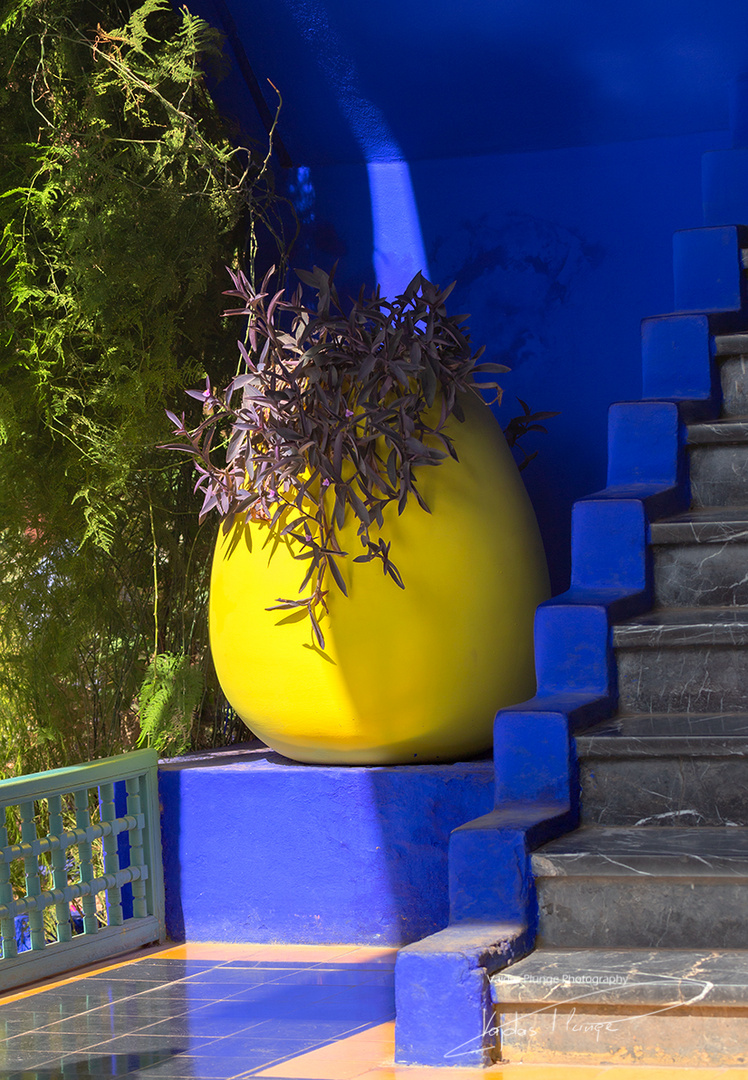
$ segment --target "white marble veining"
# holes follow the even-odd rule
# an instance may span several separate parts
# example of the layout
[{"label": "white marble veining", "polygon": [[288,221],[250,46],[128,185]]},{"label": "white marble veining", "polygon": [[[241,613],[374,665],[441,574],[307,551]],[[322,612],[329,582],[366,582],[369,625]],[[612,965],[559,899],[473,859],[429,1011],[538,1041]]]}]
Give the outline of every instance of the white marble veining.
[{"label": "white marble veining", "polygon": [[617,647],[646,645],[652,647],[681,644],[686,645],[748,645],[748,605],[676,607],[653,611],[619,623],[613,627],[613,643]]},{"label": "white marble veining", "polygon": [[708,1006],[748,1004],[748,955],[724,950],[705,950],[543,949],[491,977],[491,998],[496,1003],[524,1002],[551,1003],[584,1001],[588,1003],[659,1005],[673,1003]]},{"label": "white marble veining", "polygon": [[715,875],[748,878],[748,828],[690,827],[652,828],[585,827],[548,843],[532,855],[533,871],[538,876],[601,875],[605,876],[626,874],[662,877],[701,877]]},{"label": "white marble veining", "polygon": [[738,445],[748,441],[748,420],[733,418],[724,418],[712,421],[704,421],[687,426],[687,440],[690,445],[717,444]]}]

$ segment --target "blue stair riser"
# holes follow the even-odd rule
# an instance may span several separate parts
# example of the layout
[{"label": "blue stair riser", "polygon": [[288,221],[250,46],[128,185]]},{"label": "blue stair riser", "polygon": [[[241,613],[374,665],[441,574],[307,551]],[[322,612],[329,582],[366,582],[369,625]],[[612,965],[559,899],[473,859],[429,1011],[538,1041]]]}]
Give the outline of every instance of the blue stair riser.
[{"label": "blue stair riser", "polygon": [[720,314],[741,313],[746,305],[746,281],[743,252],[748,244],[748,232],[743,226],[723,225],[675,232],[673,241],[674,297],[676,311]]}]

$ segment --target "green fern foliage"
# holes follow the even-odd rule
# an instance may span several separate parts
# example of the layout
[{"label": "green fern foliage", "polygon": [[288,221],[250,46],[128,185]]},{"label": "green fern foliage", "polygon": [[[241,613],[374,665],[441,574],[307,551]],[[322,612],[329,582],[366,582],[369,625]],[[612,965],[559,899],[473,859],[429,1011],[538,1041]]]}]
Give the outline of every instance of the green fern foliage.
[{"label": "green fern foliage", "polygon": [[185,752],[191,742],[192,726],[204,692],[204,679],[199,667],[185,654],[157,654],[149,665],[139,695],[141,733],[137,745],[148,745],[163,755],[177,756]]},{"label": "green fern foliage", "polygon": [[222,64],[219,32],[167,0],[8,0],[0,17],[0,739],[0,767],[12,773],[117,752],[138,740],[140,691],[154,656],[182,656],[204,681],[199,709],[180,690],[169,721],[201,738],[214,737],[222,708],[208,656],[205,610],[211,531],[198,526],[189,467],[156,449],[170,434],[164,410],[209,369],[230,377],[234,368],[233,334],[221,321],[225,267],[247,260],[250,273],[261,232],[284,247],[267,151],[236,147],[206,88],[206,68]]}]

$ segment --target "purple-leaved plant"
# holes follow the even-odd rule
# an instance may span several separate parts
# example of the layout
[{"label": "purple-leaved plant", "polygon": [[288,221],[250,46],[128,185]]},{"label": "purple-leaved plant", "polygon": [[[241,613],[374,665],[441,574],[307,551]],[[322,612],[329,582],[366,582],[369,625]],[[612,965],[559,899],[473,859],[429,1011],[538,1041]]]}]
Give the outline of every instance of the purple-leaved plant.
[{"label": "purple-leaved plant", "polygon": [[[175,413],[168,413],[180,442],[170,447],[192,455],[203,500],[201,518],[215,509],[228,532],[238,515],[267,523],[298,543],[297,559],[307,562],[297,598],[278,598],[274,608],[307,610],[316,642],[325,648],[318,615],[325,609],[329,578],[346,594],[338,561],[345,556],[338,539],[345,520],[353,514],[362,551],[353,561],[381,560],[384,572],[402,587],[403,582],[390,554],[390,545],[380,534],[385,506],[394,502],[401,513],[412,496],[428,512],[417,486],[417,470],[457,455],[444,425],[449,417],[464,419],[459,397],[466,393],[480,393],[473,376],[509,370],[500,364],[477,363],[484,349],[474,351],[462,325],[467,315],[447,316],[445,302],[453,286],[442,290],[418,273],[402,294],[389,301],[376,291],[343,307],[331,275],[316,267],[310,272],[296,271],[301,282],[289,300],[283,290],[271,293],[272,269],[256,292],[242,272],[230,270],[234,288],[225,293],[241,302],[225,314],[247,319],[246,340],[238,342],[242,369],[223,390],[206,381],[205,389],[187,392],[203,404],[204,420],[191,431]],[[313,307],[304,302],[303,284],[314,289],[317,299]],[[523,416],[524,428],[550,413]],[[501,400],[498,383],[483,381]]]}]

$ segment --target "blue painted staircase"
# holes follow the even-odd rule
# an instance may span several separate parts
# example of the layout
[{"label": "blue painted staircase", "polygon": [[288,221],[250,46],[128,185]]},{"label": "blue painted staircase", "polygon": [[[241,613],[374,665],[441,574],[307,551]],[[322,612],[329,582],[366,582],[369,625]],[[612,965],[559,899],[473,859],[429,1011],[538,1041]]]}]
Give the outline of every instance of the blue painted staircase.
[{"label": "blue painted staircase", "polygon": [[703,163],[704,227],[677,233],[673,239],[675,312],[642,321],[643,399],[610,408],[608,485],[575,505],[572,517],[572,588],[538,608],[536,622],[537,697],[497,715],[495,729],[495,809],[451,833],[450,846],[450,924],[446,929],[400,951],[397,963],[397,1062],[430,1065],[487,1065],[496,1060],[727,1065],[748,1061],[748,796],[748,589],[748,321],[748,227],[725,222],[748,221],[748,78],[737,87],[733,150],[706,154]]}]

